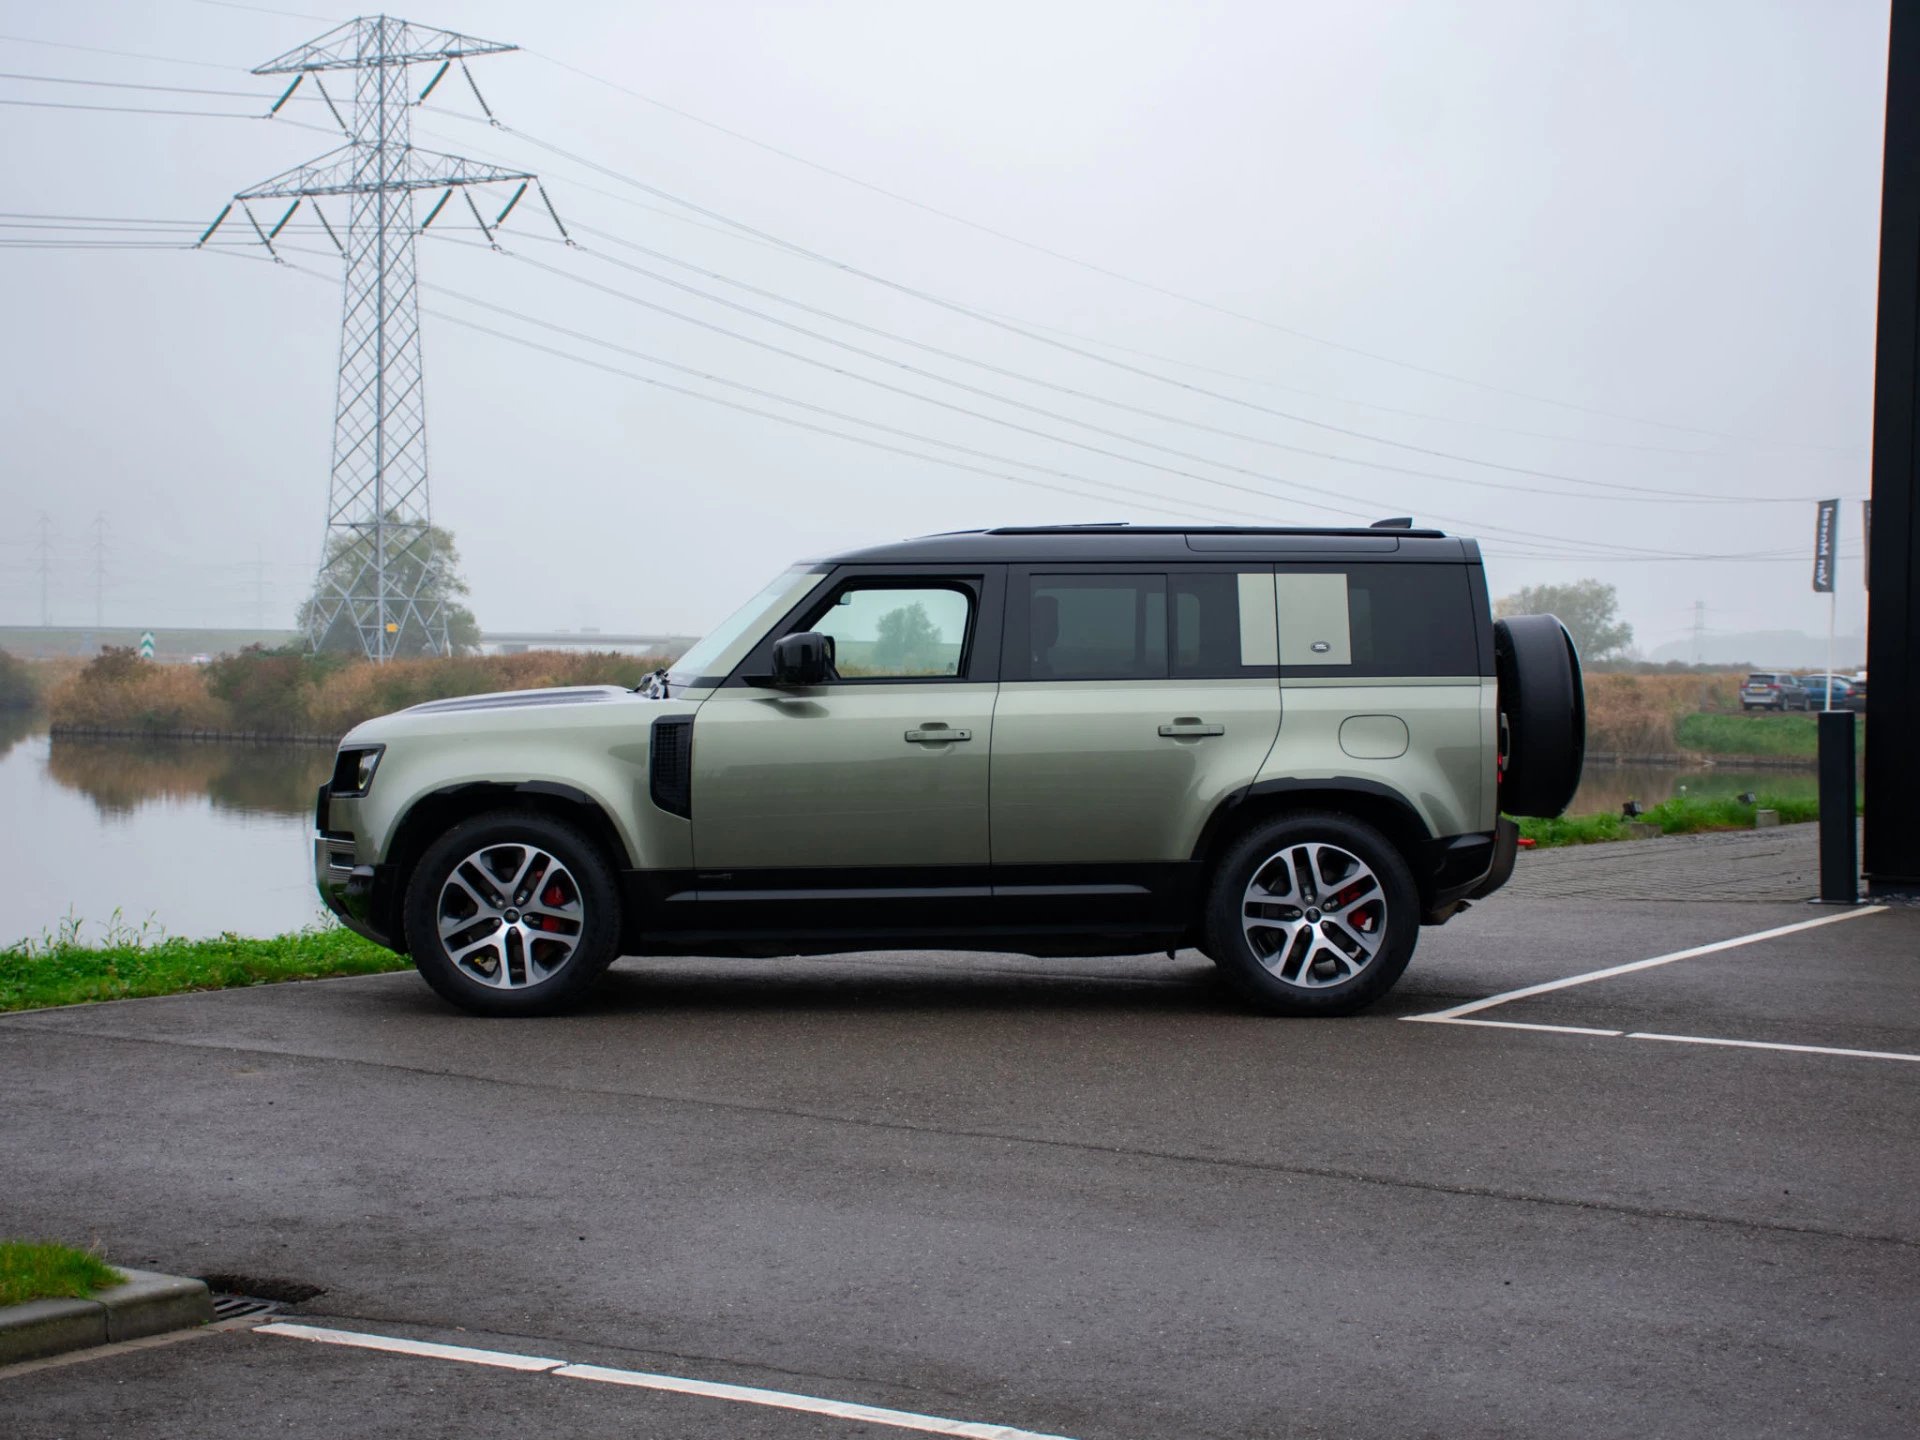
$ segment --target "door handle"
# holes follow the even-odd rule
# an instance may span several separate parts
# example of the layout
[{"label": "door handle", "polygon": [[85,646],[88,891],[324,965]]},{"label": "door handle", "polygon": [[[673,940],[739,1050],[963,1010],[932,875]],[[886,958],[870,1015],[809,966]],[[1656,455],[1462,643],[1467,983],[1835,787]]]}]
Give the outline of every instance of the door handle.
[{"label": "door handle", "polygon": [[905,741],[912,743],[941,743],[959,741],[970,741],[972,737],[970,729],[939,726],[931,726],[926,728],[912,729],[905,732]]},{"label": "door handle", "polygon": [[1192,717],[1182,717],[1172,723],[1159,725],[1158,733],[1161,737],[1174,738],[1193,738],[1224,735],[1225,726],[1220,724],[1209,724]]}]

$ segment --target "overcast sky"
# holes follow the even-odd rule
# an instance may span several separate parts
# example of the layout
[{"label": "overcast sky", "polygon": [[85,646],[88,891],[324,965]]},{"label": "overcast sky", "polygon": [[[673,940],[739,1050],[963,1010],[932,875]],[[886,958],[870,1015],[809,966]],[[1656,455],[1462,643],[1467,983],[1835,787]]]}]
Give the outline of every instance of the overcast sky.
[{"label": "overcast sky", "polygon": [[[472,63],[501,131],[451,79],[414,113],[415,144],[539,171],[580,248],[563,248],[537,206],[517,209],[495,254],[451,206],[421,249],[434,517],[456,532],[482,627],[701,630],[792,558],[939,529],[1060,521],[1336,523],[1403,513],[1484,538],[1493,590],[1591,575],[1615,582],[1644,649],[1686,636],[1699,598],[1713,630],[1826,627],[1808,579],[1814,496],[1844,496],[1841,630],[1861,625],[1859,504],[1867,492],[1886,11],[1881,0],[1151,4],[1085,3],[466,3],[444,0],[407,18],[527,47]],[[106,515],[107,624],[241,623],[288,623],[319,553],[327,490],[342,268],[317,232],[290,229],[286,267],[237,252],[4,247],[0,623],[37,622],[39,514],[50,519],[55,623],[93,620],[95,516]],[[71,4],[0,0],[1,100],[5,179],[7,241],[129,239],[134,231],[28,229],[81,217],[205,223],[235,191],[334,147],[338,137],[266,120],[47,108],[53,104],[257,112],[255,100],[54,80],[275,93],[247,70],[347,17],[319,0],[266,9],[198,0]],[[744,234],[726,220],[1073,346],[1049,345]],[[570,355],[914,452],[907,457],[587,367]],[[872,360],[615,266],[610,256],[886,357]],[[1784,561],[1628,560],[1624,549],[1687,555],[1785,552]],[[624,355],[478,307],[479,300],[638,352]],[[626,299],[631,296],[808,358],[787,357]],[[450,323],[457,315],[565,352],[555,356]],[[306,91],[282,115],[319,127],[328,117]],[[705,218],[629,184],[635,180],[726,218]],[[936,463],[941,454],[1029,484]]]}]

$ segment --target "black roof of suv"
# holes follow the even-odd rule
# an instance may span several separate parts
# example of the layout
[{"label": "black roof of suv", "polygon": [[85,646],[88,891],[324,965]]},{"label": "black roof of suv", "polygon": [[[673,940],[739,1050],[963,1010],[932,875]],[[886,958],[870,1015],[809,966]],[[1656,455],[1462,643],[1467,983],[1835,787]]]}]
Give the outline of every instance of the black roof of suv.
[{"label": "black roof of suv", "polygon": [[1364,528],[1144,526],[1104,524],[996,528],[935,534],[824,557],[836,563],[939,563],[1119,561],[1148,562],[1231,560],[1337,561],[1347,559],[1458,562],[1480,560],[1478,543],[1437,530],[1382,526]]}]

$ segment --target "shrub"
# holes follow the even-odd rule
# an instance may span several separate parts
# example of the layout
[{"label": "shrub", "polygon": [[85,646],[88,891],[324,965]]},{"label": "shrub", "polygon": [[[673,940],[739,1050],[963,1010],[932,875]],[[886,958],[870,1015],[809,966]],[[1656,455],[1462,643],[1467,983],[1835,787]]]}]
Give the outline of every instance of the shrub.
[{"label": "shrub", "polygon": [[1739,674],[1643,675],[1589,672],[1585,678],[1588,709],[1588,751],[1632,757],[1671,754],[1680,751],[1679,726],[1684,717],[1703,711],[1738,710]]},{"label": "shrub", "polygon": [[225,705],[236,729],[286,735],[306,733],[310,725],[310,704],[315,688],[313,662],[296,650],[270,650],[255,644],[236,654],[221,656],[205,669],[207,690]]},{"label": "shrub", "polygon": [[73,676],[57,685],[48,698],[49,717],[55,726],[148,733],[224,728],[228,722],[224,708],[208,692],[199,667],[162,665],[142,661],[133,649],[108,647]]}]

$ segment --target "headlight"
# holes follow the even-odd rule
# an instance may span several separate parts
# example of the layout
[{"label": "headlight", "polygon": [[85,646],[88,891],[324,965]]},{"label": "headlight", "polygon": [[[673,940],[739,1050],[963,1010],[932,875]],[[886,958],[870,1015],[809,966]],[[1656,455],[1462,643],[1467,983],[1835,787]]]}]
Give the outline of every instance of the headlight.
[{"label": "headlight", "polygon": [[344,747],[338,752],[330,786],[330,794],[340,797],[352,797],[366,794],[370,788],[385,746]]}]

